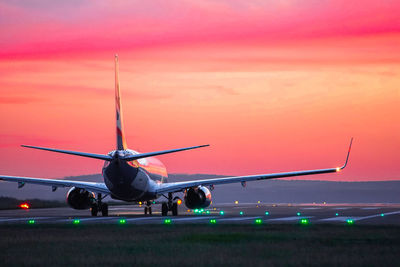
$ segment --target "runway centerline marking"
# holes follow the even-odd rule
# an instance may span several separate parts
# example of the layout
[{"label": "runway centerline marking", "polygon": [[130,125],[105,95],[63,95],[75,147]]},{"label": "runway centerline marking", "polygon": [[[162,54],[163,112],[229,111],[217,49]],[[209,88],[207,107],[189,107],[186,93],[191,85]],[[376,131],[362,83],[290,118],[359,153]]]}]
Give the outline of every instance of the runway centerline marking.
[{"label": "runway centerline marking", "polygon": [[206,220],[211,219],[215,219],[218,217],[211,217],[207,216],[209,217],[199,217],[183,218],[175,218],[175,220],[172,216],[172,218],[167,218],[170,219],[174,222],[175,221],[182,221],[195,220],[199,220],[203,219]]},{"label": "runway centerline marking", "polygon": [[313,216],[293,216],[289,217],[285,217],[277,218],[267,219],[267,221],[296,221],[307,218],[308,219],[315,217]]},{"label": "runway centerline marking", "polygon": [[37,220],[43,220],[52,218],[54,217],[36,217],[32,216],[32,217],[15,218],[1,219],[0,218],[0,222],[17,221],[24,221],[32,219]]},{"label": "runway centerline marking", "polygon": [[252,220],[258,218],[262,218],[259,216],[257,217],[242,217],[226,218],[218,219],[218,221],[237,221]]},{"label": "runway centerline marking", "polygon": [[334,217],[322,219],[318,220],[321,221],[346,221],[349,219],[353,219],[351,220],[357,221],[369,219],[378,217],[382,217],[382,214],[385,216],[400,214],[400,211],[396,211],[392,212],[389,212],[383,213],[366,216],[361,217],[343,216]]}]

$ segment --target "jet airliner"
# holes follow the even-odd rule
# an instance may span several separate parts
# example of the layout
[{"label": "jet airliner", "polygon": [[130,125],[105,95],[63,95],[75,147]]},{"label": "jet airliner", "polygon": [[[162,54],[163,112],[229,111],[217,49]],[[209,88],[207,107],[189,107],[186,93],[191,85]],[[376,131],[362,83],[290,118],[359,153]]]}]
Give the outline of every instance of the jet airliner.
[{"label": "jet airliner", "polygon": [[[115,97],[116,119],[116,149],[106,154],[96,154],[34,146],[22,145],[24,147],[85,157],[96,159],[104,161],[104,165],[102,169],[104,183],[38,178],[9,176],[1,175],[0,180],[18,182],[18,189],[27,184],[34,184],[50,186],[54,192],[58,187],[65,187],[70,188],[67,194],[67,202],[73,209],[91,209],[91,216],[96,216],[100,211],[103,216],[108,216],[108,205],[102,201],[107,196],[119,200],[135,203],[145,202],[144,214],[152,214],[151,204],[161,204],[161,210],[162,216],[166,216],[170,211],[174,216],[178,215],[178,205],[183,201],[175,194],[183,192],[184,203],[190,209],[206,208],[212,203],[211,192],[215,185],[235,183],[241,183],[244,187],[246,182],[279,178],[339,172],[346,167],[348,161],[353,139],[351,141],[345,162],[343,166],[335,168],[320,169],[278,173],[204,179],[180,182],[168,182],[166,168],[155,156],[199,148],[209,146],[203,145],[161,151],[142,153],[128,149],[124,133],[120,91],[118,59],[116,54],[115,59]],[[160,197],[165,198],[161,201],[157,201]]]}]

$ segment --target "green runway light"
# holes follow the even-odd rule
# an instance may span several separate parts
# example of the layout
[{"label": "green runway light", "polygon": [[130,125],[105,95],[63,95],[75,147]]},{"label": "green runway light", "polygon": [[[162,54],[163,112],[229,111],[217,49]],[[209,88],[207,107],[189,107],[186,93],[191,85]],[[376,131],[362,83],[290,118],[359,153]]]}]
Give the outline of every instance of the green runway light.
[{"label": "green runway light", "polygon": [[308,225],[309,224],[309,220],[305,218],[304,218],[300,220],[300,224],[304,225]]},{"label": "green runway light", "polygon": [[217,220],[216,222],[216,219],[210,219],[209,223],[210,221],[210,224],[216,224]]},{"label": "green runway light", "polygon": [[267,215],[268,217],[269,213],[268,210],[267,212],[266,210],[265,215]]},{"label": "green runway light", "polygon": [[194,213],[198,213],[199,211],[200,210],[196,209],[195,208]]},{"label": "green runway light", "polygon": [[335,216],[338,216],[340,214],[336,213]]},{"label": "green runway light", "polygon": [[257,224],[259,224],[257,225],[262,224],[262,219],[257,219],[254,221],[256,225]]},{"label": "green runway light", "polygon": [[119,222],[121,224],[126,224],[126,219],[120,219]]},{"label": "green runway light", "polygon": [[300,216],[302,214],[299,212],[297,212],[297,216]]},{"label": "green runway light", "polygon": [[171,219],[165,219],[164,222],[164,224],[171,224]]},{"label": "green runway light", "polygon": [[383,217],[385,216],[384,213],[381,213],[380,216]]},{"label": "green runway light", "polygon": [[240,211],[239,214],[242,215],[244,214],[243,211]]},{"label": "green runway light", "polygon": [[224,215],[224,211],[222,209],[220,212],[220,215]]},{"label": "green runway light", "polygon": [[353,225],[354,223],[355,222],[351,219],[347,219],[347,221],[346,221],[348,225]]},{"label": "green runway light", "polygon": [[210,214],[210,211],[208,210],[207,209],[206,214]]},{"label": "green runway light", "polygon": [[28,224],[35,224],[35,220],[31,219],[29,221],[28,219]]},{"label": "green runway light", "polygon": [[80,224],[80,220],[78,219],[74,219],[73,222],[73,224]]}]

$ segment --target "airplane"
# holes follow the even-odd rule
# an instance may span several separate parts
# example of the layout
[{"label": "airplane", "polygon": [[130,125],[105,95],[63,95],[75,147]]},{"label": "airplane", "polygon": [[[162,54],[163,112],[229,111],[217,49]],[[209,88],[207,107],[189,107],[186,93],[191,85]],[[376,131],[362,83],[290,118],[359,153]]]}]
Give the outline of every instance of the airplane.
[{"label": "airplane", "polygon": [[[91,209],[91,216],[97,216],[100,211],[103,216],[108,216],[108,204],[102,201],[107,195],[114,199],[135,203],[144,203],[144,214],[152,214],[152,204],[161,204],[161,216],[167,216],[170,211],[174,217],[178,215],[178,207],[182,202],[181,198],[173,194],[183,193],[184,202],[188,209],[199,209],[208,207],[212,201],[211,192],[216,185],[235,183],[241,183],[243,187],[250,181],[330,173],[335,173],[344,169],[347,165],[353,140],[351,139],[344,166],[333,168],[321,169],[241,176],[194,180],[181,182],[167,182],[168,175],[165,166],[155,156],[205,147],[210,145],[203,145],[167,150],[143,153],[128,149],[124,133],[120,89],[118,55],[115,55],[115,97],[116,119],[116,149],[106,154],[97,154],[25,145],[23,147],[48,151],[96,159],[105,161],[102,170],[104,183],[39,178],[8,176],[1,175],[0,180],[18,183],[18,188],[22,188],[26,184],[34,184],[51,186],[53,192],[59,187],[65,187],[69,188],[66,199],[70,207],[80,210]],[[164,197],[165,201],[155,202],[159,197]]]}]

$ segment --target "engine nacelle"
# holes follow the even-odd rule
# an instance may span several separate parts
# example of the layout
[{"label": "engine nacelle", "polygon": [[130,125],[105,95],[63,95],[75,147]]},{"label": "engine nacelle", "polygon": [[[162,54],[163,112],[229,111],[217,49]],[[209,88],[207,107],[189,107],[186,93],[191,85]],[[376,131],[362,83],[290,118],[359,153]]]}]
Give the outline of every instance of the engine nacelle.
[{"label": "engine nacelle", "polygon": [[184,196],[185,205],[190,209],[206,208],[207,207],[211,204],[211,194],[208,188],[201,186],[200,187],[187,189]]},{"label": "engine nacelle", "polygon": [[90,208],[95,199],[95,194],[84,189],[72,187],[68,192],[67,195],[67,201],[68,205],[74,209],[82,210]]}]

